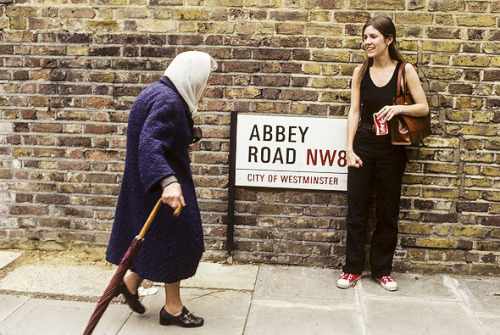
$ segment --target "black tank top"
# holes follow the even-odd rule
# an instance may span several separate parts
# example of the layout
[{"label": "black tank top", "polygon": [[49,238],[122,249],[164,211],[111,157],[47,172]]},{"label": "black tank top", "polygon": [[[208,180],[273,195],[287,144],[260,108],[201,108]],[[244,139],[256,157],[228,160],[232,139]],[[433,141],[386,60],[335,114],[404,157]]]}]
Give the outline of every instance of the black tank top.
[{"label": "black tank top", "polygon": [[366,123],[373,125],[373,114],[378,112],[384,106],[393,104],[393,100],[396,95],[397,85],[397,76],[399,67],[401,63],[399,60],[393,74],[389,82],[384,87],[377,87],[373,82],[370,76],[368,68],[362,79],[360,89],[361,97],[360,95],[362,109],[361,112],[361,120]]}]

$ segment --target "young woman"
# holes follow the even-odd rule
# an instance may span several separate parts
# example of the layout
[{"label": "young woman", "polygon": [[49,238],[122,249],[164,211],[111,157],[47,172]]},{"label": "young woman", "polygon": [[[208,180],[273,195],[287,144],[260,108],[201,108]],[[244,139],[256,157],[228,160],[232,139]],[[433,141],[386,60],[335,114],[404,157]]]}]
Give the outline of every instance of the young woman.
[{"label": "young woman", "polygon": [[[210,75],[217,67],[215,62],[206,52],[188,51],[179,54],[172,61],[159,81],[150,85],[142,91],[136,99],[130,112],[127,133],[127,148],[124,173],[113,226],[106,256],[108,261],[115,264],[119,263],[134,238],[139,232],[154,206],[160,197],[166,205],[161,207],[146,234],[144,243],[134,261],[132,271],[121,283],[120,290],[129,306],[137,313],[141,314],[146,311],[138,298],[137,290],[143,279],[165,283],[166,301],[159,314],[159,320],[162,325],[176,325],[184,327],[201,327],[205,320],[190,313],[182,303],[180,295],[180,281],[194,275],[204,251],[204,241],[201,219],[191,172],[188,150],[194,139],[192,114],[202,96]],[[179,205],[184,206],[179,216],[173,217],[173,210]]]},{"label": "young woman", "polygon": [[371,239],[370,260],[371,275],[386,289],[392,291],[397,289],[397,284],[391,276],[393,257],[397,242],[399,207],[402,179],[406,163],[405,146],[392,146],[390,134],[377,135],[374,125],[374,118],[381,123],[386,123],[400,113],[415,116],[423,116],[430,112],[417,72],[410,63],[405,66],[407,86],[415,102],[413,105],[393,105],[393,99],[396,95],[397,85],[397,70],[403,59],[396,49],[396,30],[392,21],[385,17],[374,17],[365,24],[362,31],[363,45],[367,55],[365,62],[354,70],[352,83],[351,104],[348,116],[347,131],[348,183],[347,191],[348,201],[346,255],[346,262],[343,268],[343,274],[337,282],[338,288],[347,288],[355,285],[363,273],[365,257],[365,240],[371,192],[375,185],[376,195],[376,225]]}]

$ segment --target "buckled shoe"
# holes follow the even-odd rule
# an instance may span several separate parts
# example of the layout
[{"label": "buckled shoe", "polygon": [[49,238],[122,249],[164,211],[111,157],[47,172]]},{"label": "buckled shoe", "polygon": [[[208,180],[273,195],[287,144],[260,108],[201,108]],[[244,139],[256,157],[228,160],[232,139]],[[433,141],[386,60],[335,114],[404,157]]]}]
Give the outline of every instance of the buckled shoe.
[{"label": "buckled shoe", "polygon": [[180,315],[176,316],[170,314],[166,311],[164,307],[160,311],[159,317],[160,315],[160,325],[176,325],[187,328],[201,327],[204,323],[204,319],[196,316],[188,311],[186,307],[183,307]]}]

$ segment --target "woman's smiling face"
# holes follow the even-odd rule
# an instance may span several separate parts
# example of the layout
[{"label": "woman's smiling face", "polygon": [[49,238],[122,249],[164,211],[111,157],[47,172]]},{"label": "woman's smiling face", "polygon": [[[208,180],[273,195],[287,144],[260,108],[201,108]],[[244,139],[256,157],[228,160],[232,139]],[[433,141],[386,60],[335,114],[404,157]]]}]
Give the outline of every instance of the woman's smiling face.
[{"label": "woman's smiling face", "polygon": [[363,33],[363,47],[367,53],[367,56],[370,58],[376,57],[383,54],[388,48],[388,44],[392,43],[393,38],[391,37],[386,38],[376,29],[371,25],[366,27]]}]

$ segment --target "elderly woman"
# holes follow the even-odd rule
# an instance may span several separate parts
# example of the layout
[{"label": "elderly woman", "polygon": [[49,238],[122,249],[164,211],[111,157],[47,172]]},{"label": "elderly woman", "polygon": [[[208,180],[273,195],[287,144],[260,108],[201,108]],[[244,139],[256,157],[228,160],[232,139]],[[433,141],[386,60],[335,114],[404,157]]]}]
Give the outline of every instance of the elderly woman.
[{"label": "elderly woman", "polygon": [[[201,327],[205,320],[190,313],[182,303],[180,295],[180,281],[194,276],[204,250],[204,241],[200,214],[190,167],[188,149],[196,139],[193,135],[193,123],[192,114],[203,94],[210,75],[217,67],[216,62],[205,52],[189,51],[178,54],[169,65],[160,81],[150,85],[141,92],[135,101],[129,115],[127,135],[127,148],[124,174],[117,205],[115,218],[106,257],[109,262],[119,264],[134,237],[138,234],[152,209],[159,198],[167,205],[161,207],[145,237],[143,245],[133,264],[132,271],[122,282],[120,290],[129,306],[140,315],[146,310],[139,300],[137,290],[143,279],[165,283],[166,301],[160,312],[160,324],[165,325],[175,324],[184,327]],[[179,216],[173,217],[173,210],[180,204],[183,208]]]}]

